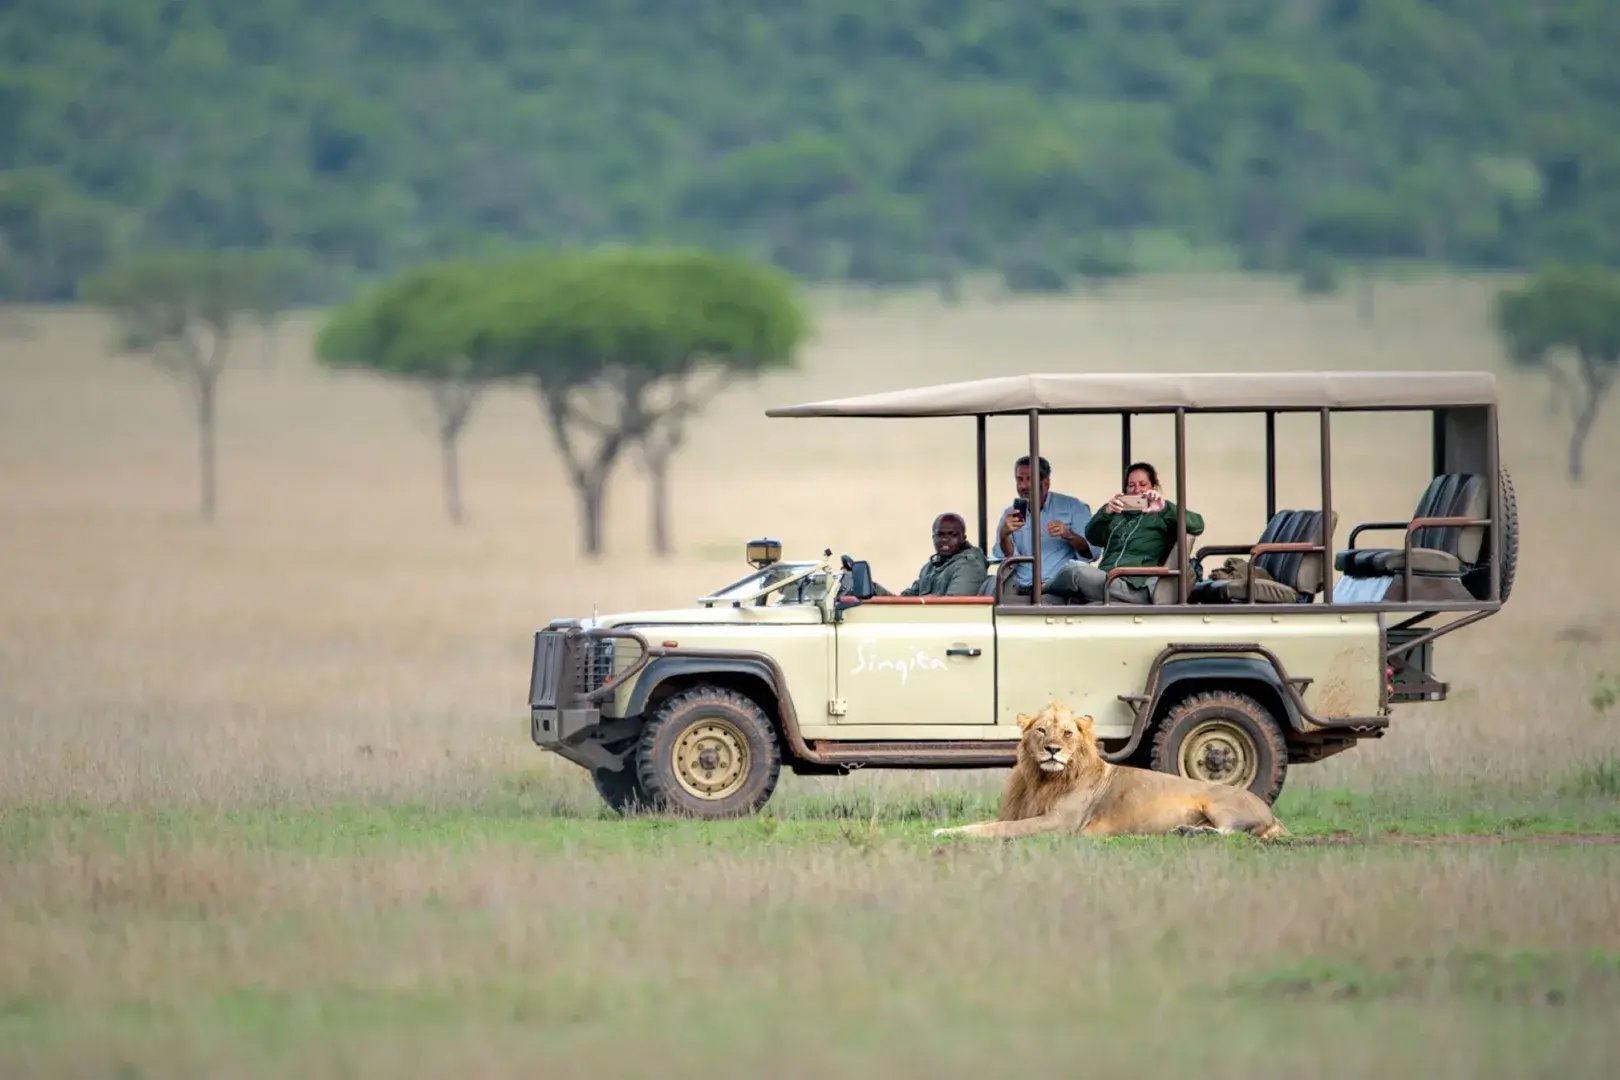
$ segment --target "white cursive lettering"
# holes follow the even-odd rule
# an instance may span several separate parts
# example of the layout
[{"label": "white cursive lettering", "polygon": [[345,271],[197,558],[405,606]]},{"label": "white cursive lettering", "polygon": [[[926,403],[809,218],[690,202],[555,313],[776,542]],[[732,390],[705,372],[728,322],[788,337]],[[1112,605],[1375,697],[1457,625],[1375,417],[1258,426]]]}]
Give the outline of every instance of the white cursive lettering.
[{"label": "white cursive lettering", "polygon": [[913,657],[898,659],[881,659],[876,656],[876,642],[870,638],[859,642],[857,649],[857,664],[851,671],[852,675],[870,671],[889,671],[895,673],[904,687],[912,673],[921,670],[949,670],[948,665],[941,659],[929,656],[925,650],[918,649]]}]

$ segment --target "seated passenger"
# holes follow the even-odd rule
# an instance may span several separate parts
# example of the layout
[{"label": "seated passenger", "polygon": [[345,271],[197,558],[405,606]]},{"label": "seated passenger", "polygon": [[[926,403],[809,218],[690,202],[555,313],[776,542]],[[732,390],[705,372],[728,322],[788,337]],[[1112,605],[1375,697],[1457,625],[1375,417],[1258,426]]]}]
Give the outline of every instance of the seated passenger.
[{"label": "seated passenger", "polygon": [[[1157,567],[1163,565],[1177,541],[1177,507],[1162,496],[1155,467],[1143,461],[1128,466],[1125,479],[1125,491],[1112,497],[1086,525],[1086,538],[1102,552],[1095,565],[1077,561],[1068,563],[1048,587],[1057,596],[1100,603],[1108,571],[1117,567]],[[1151,603],[1153,578],[1144,574],[1119,577],[1107,588],[1112,601],[1141,604]],[[1188,534],[1201,535],[1205,526],[1201,516],[1190,510],[1185,514]]]},{"label": "seated passenger", "polygon": [[[1077,560],[1092,559],[1095,553],[1085,534],[1091,515],[1090,507],[1080,499],[1051,490],[1051,464],[1043,457],[1038,459],[1033,477],[1029,456],[1025,455],[1015,461],[1014,478],[1017,498],[1003,513],[998,526],[996,543],[1002,557],[1032,555],[1038,528],[1042,563],[1043,589],[1050,588],[1057,575]],[[1011,585],[1018,594],[1027,596],[1031,593],[1032,566],[1025,562],[1015,567],[1011,574]],[[1030,507],[1038,507],[1034,516],[1030,512]],[[985,591],[994,591],[988,582]]]},{"label": "seated passenger", "polygon": [[[954,513],[945,513],[934,519],[932,537],[935,553],[921,568],[915,581],[901,592],[901,596],[970,596],[978,593],[987,573],[986,559],[982,551],[966,541],[966,524],[962,517]],[[878,587],[877,595],[893,595]]]}]

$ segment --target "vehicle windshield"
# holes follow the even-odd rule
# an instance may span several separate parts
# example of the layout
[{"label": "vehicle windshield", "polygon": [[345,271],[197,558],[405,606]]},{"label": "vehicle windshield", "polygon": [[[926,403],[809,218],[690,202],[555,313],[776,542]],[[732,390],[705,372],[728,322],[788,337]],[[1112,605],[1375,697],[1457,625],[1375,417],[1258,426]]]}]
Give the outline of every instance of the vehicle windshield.
[{"label": "vehicle windshield", "polygon": [[814,562],[784,562],[773,564],[700,598],[701,603],[754,601],[763,604],[791,604],[816,603],[822,599],[834,581],[834,576],[821,570],[822,564]]}]

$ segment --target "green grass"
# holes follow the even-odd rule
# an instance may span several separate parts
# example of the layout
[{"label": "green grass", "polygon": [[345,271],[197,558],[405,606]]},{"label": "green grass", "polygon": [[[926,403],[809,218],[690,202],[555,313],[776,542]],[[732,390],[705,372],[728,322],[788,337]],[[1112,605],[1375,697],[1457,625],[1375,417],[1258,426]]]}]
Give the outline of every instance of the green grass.
[{"label": "green grass", "polygon": [[[418,802],[343,803],[294,808],[106,810],[64,803],[13,809],[0,816],[0,851],[16,857],[52,840],[71,846],[97,841],[121,848],[155,842],[170,845],[231,843],[248,849],[332,856],[432,850],[451,853],[494,844],[513,844],[535,853],[632,854],[675,846],[733,852],[837,846],[857,848],[893,843],[909,849],[929,844],[932,828],[995,816],[993,796],[956,790],[884,802],[865,793],[843,796],[815,794],[768,805],[760,815],[740,820],[708,822],[657,816],[622,818],[595,804],[577,805],[537,794],[543,786],[520,774],[503,781],[486,799],[464,804],[436,805]],[[1620,806],[1613,801],[1615,766],[1608,761],[1575,775],[1562,789],[1541,795],[1491,793],[1481,790],[1398,790],[1377,794],[1331,790],[1284,791],[1276,811],[1296,837],[1338,837],[1373,842],[1394,837],[1479,836],[1515,837],[1583,833],[1620,833]],[[1155,846],[1166,840],[1123,838],[1113,843]],[[1072,841],[1049,837],[1035,843],[1058,847]]]},{"label": "green grass", "polygon": [[1463,950],[1369,960],[1317,958],[1233,981],[1233,993],[1291,1001],[1377,999],[1432,1000],[1454,998],[1524,1006],[1579,1004],[1620,1005],[1620,954],[1594,950],[1576,954],[1538,950]]},{"label": "green grass", "polygon": [[1567,781],[1563,790],[1569,795],[1577,797],[1612,799],[1620,798],[1620,757],[1608,757],[1579,768]]},{"label": "green grass", "polygon": [[[1620,942],[1613,929],[1612,894],[1620,848],[1512,842],[1517,838],[1620,827],[1612,800],[1553,791],[1490,799],[1477,790],[1288,791],[1278,810],[1305,839],[1347,831],[1369,843],[1264,845],[1246,838],[1038,838],[1016,843],[933,842],[931,828],[994,813],[993,788],[880,797],[869,790],[793,788],[763,816],[728,823],[615,817],[538,776],[517,772],[462,800],[134,810],[62,803],[9,808],[0,819],[0,1072],[498,1075],[552,1061],[591,1075],[845,1073],[878,1068],[900,1076],[994,1074],[1004,1068],[1125,1072],[1151,1066],[1222,1077],[1319,1068],[1330,1060],[1341,1075],[1379,1075],[1419,1066],[1446,1076],[1598,1069],[1620,1048],[1610,1017],[1620,1002]],[[1502,836],[1504,843],[1388,844],[1391,834]]]}]

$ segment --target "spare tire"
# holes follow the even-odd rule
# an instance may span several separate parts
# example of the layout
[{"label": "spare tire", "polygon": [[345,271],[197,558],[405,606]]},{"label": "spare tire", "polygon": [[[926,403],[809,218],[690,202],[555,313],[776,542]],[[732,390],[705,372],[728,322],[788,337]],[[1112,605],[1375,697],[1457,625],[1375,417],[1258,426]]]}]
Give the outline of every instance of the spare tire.
[{"label": "spare tire", "polygon": [[1500,564],[1500,598],[1504,603],[1511,593],[1516,573],[1519,534],[1515,492],[1509,472],[1503,467],[1499,472],[1498,512],[1502,520],[1502,552],[1496,552],[1488,539],[1481,551],[1483,561],[1480,567],[1469,572],[1464,578],[1464,584],[1471,596],[1479,600],[1488,600],[1490,596],[1490,565],[1493,560]]},{"label": "spare tire", "polygon": [[1503,550],[1500,555],[1500,599],[1504,602],[1508,599],[1515,579],[1519,540],[1516,498],[1509,472],[1504,468],[1499,470],[1501,512],[1503,523]]}]

